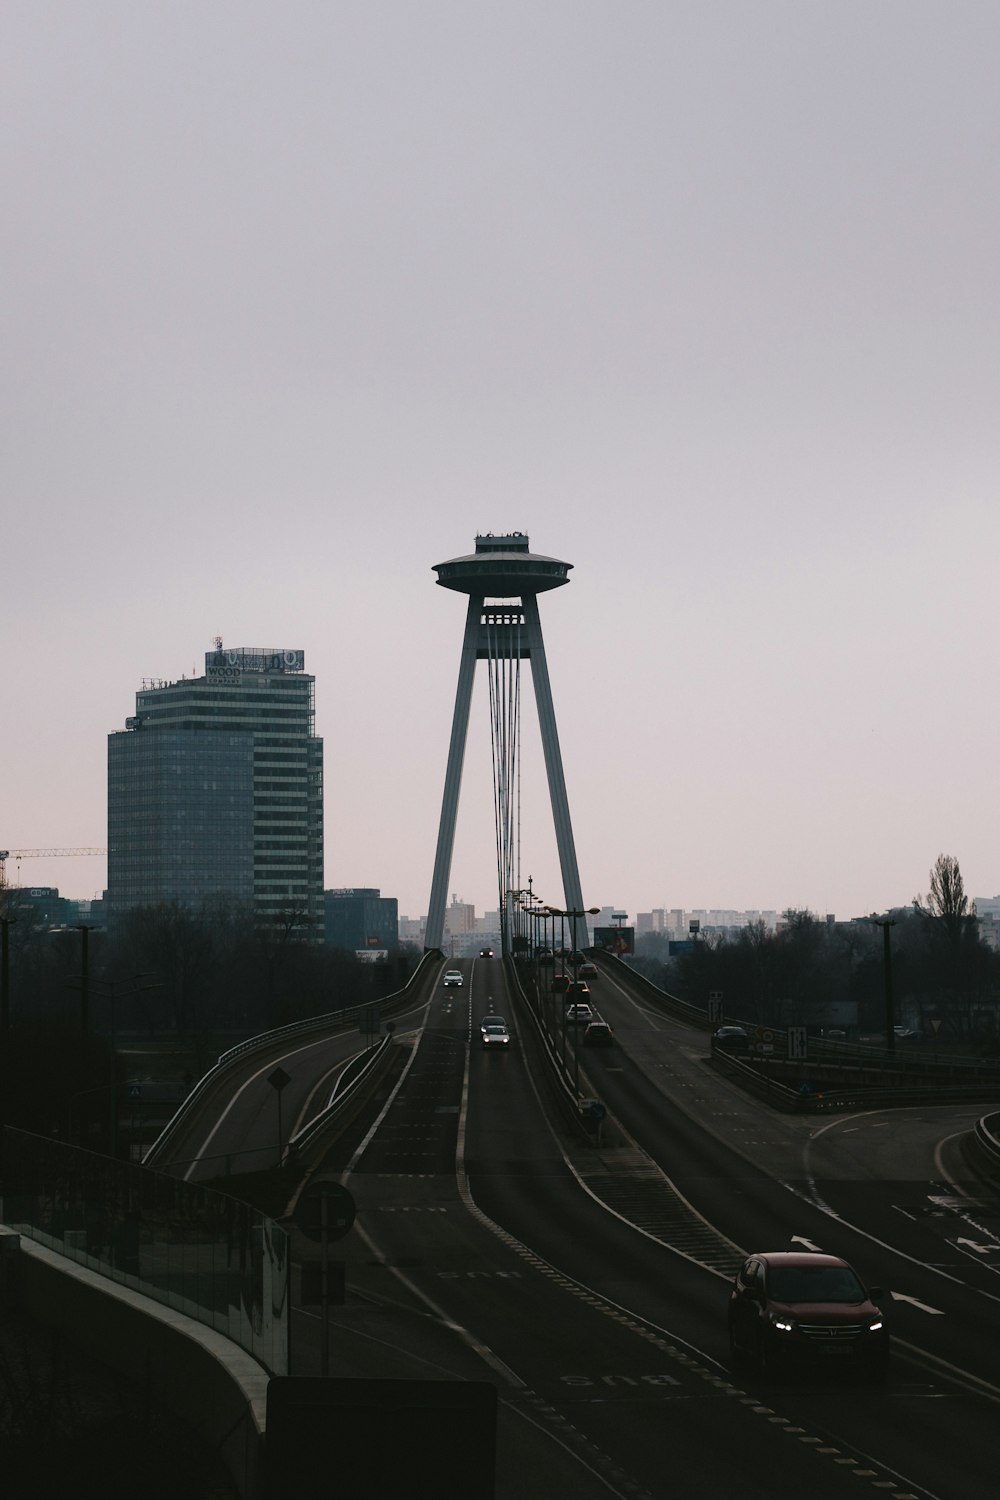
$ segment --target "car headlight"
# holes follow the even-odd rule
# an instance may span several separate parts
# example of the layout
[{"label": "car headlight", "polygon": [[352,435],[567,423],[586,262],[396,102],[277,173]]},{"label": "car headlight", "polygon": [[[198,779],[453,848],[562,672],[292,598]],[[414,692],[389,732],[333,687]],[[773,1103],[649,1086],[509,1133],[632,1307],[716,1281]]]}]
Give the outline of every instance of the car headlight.
[{"label": "car headlight", "polygon": [[877,1319],[877,1320],[870,1322],[868,1326],[868,1331],[874,1333],[882,1330],[884,1326],[883,1319]]},{"label": "car headlight", "polygon": [[789,1333],[794,1331],[794,1321],[786,1316],[776,1315],[772,1315],[771,1320],[771,1324],[776,1331],[784,1333]]}]

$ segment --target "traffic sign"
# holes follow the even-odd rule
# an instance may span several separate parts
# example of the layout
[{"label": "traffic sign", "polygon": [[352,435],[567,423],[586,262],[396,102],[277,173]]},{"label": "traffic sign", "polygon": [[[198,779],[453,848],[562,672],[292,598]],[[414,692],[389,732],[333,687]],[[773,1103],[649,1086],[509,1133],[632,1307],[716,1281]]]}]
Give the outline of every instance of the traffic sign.
[{"label": "traffic sign", "polygon": [[806,1027],[799,1025],[797,1026],[789,1026],[787,1030],[787,1056],[791,1059],[801,1060],[807,1057],[807,1032]]},{"label": "traffic sign", "polygon": [[752,1032],[752,1048],[755,1053],[762,1056],[770,1055],[774,1050],[775,1033],[771,1027],[757,1025]]},{"label": "traffic sign", "polygon": [[356,1206],[352,1195],[346,1187],[335,1181],[310,1182],[300,1196],[293,1217],[297,1228],[309,1239],[317,1241],[342,1238],[353,1225],[356,1214]]}]

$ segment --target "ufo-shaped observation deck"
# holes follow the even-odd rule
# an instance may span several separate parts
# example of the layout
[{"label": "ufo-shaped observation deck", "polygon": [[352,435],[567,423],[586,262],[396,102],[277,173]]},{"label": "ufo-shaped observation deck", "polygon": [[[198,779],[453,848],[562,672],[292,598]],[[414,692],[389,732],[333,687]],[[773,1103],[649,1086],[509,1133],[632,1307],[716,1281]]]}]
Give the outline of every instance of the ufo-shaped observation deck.
[{"label": "ufo-shaped observation deck", "polygon": [[475,596],[495,598],[510,598],[547,591],[569,582],[568,574],[572,564],[549,557],[530,553],[528,535],[517,532],[503,535],[488,534],[475,537],[476,550],[474,554],[456,558],[434,566],[438,585]]}]

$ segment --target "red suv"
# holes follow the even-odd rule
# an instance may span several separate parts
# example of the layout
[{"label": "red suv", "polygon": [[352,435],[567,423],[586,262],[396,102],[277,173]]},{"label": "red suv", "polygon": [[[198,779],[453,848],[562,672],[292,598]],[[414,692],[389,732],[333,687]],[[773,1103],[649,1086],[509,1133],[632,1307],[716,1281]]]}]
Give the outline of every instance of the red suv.
[{"label": "red suv", "polygon": [[847,1261],[832,1255],[809,1252],[769,1252],[750,1255],[734,1278],[728,1313],[730,1353],[734,1365],[751,1360],[764,1376],[797,1363],[855,1370],[874,1380],[884,1379],[888,1366],[889,1334],[879,1303],[881,1287],[867,1288]]}]

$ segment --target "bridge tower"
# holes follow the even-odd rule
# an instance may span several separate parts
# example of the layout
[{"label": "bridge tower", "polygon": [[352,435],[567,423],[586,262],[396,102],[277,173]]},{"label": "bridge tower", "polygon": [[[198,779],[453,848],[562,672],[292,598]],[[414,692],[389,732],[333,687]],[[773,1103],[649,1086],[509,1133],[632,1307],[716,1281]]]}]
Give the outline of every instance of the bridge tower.
[{"label": "bridge tower", "polygon": [[537,600],[538,594],[567,584],[571,564],[530,552],[528,535],[516,532],[503,535],[486,534],[475,537],[475,552],[434,566],[438,585],[469,595],[425,939],[427,950],[442,947],[446,898],[449,882],[476,661],[507,662],[530,661],[565,900],[567,910],[583,910],[581,887]]}]

